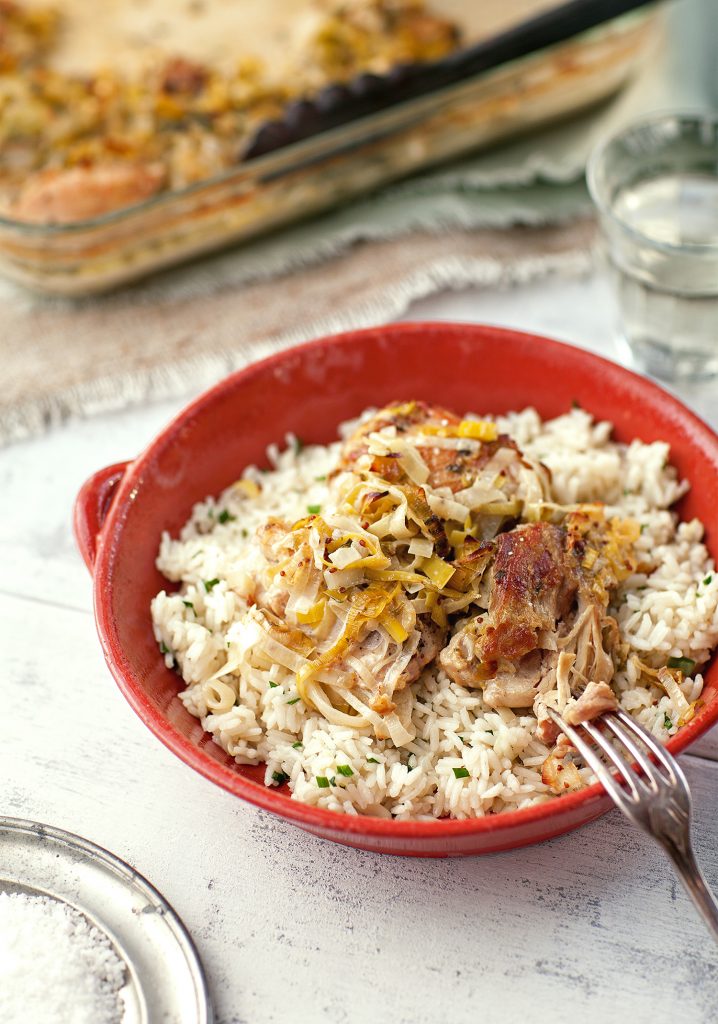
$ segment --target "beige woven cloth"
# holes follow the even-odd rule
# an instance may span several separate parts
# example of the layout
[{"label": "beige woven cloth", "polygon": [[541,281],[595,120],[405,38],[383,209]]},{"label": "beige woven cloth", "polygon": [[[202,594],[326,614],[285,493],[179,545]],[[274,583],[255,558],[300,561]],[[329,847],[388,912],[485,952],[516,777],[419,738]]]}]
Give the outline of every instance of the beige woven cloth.
[{"label": "beige woven cloth", "polygon": [[286,345],[326,333],[384,322],[403,314],[412,301],[447,288],[516,283],[554,272],[572,276],[588,270],[595,225],[586,218],[562,226],[422,232],[390,240],[359,243],[328,260],[280,276],[237,285],[230,275],[211,289],[145,287],[79,303],[21,298],[12,290],[0,295],[2,390],[0,398],[0,443],[32,436],[71,416],[121,408],[153,398],[185,395],[212,383],[226,373]]}]

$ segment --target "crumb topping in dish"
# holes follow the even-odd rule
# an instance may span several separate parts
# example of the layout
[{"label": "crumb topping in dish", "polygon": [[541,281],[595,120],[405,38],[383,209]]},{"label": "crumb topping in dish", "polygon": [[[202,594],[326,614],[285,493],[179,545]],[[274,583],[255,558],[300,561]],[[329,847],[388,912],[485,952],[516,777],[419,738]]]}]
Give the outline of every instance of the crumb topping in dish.
[{"label": "crumb topping in dish", "polygon": [[318,7],[307,23],[298,18],[301,32],[282,66],[264,60],[261,53],[236,60],[230,69],[201,63],[180,54],[156,55],[132,74],[110,65],[83,76],[54,66],[52,56],[62,30],[62,16],[47,8],[25,8],[10,0],[3,0],[0,9],[0,210],[15,219],[40,223],[68,223],[98,216],[143,200],[165,189],[174,190],[210,178],[238,164],[248,142],[261,124],[279,117],[293,100],[314,95],[327,84],[344,82],[363,72],[383,73],[397,65],[435,60],[456,48],[460,36],[454,23],[428,11],[422,0],[334,0]]}]

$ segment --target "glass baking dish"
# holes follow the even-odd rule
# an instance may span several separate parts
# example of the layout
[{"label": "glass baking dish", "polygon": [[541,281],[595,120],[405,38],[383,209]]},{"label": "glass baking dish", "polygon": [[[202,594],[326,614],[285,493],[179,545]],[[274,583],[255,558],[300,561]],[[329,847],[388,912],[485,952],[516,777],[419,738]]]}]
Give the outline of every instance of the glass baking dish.
[{"label": "glass baking dish", "polygon": [[81,296],[104,291],[180,262],[262,233],[434,164],[586,108],[616,91],[631,73],[650,39],[653,11],[642,9],[631,12],[565,41],[445,87],[251,159],[214,178],[178,191],[168,192],[95,219],[60,225],[38,225],[0,217],[0,272],[34,290],[53,295]]}]

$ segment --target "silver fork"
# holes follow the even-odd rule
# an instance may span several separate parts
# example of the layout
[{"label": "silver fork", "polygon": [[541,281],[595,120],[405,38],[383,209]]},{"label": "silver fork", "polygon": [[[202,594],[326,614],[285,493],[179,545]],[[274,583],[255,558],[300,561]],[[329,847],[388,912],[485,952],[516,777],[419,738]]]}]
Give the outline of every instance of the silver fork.
[{"label": "silver fork", "polygon": [[[686,779],[676,760],[658,740],[622,710],[606,713],[594,721],[574,727],[565,722],[557,712],[549,708],[552,719],[567,736],[624,815],[660,843],[671,859],[679,877],[714,937],[718,942],[718,903],[708,887],[695,859],[690,838],[691,797]],[[639,770],[630,763],[617,748],[616,739],[629,752]],[[598,727],[599,723],[611,731],[612,737]],[[587,741],[584,734],[588,735],[595,745]]]}]

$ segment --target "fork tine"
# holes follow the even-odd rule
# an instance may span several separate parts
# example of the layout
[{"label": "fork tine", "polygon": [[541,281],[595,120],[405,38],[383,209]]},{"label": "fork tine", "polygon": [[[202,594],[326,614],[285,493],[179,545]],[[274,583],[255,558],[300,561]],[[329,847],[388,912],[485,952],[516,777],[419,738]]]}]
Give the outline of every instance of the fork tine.
[{"label": "fork tine", "polygon": [[640,746],[636,740],[636,736],[645,742],[643,733],[634,733],[632,729],[627,728],[614,714],[605,714],[601,720],[615,735],[629,752],[644,775],[647,783],[655,793],[661,781],[660,775],[654,763],[648,755],[645,748]]},{"label": "fork tine", "polygon": [[640,797],[642,791],[646,789],[645,784],[633,770],[630,764],[626,762],[614,745],[608,741],[604,735],[592,721],[582,722],[582,727],[592,738],[594,742],[608,759],[613,767],[619,772],[634,794],[636,798]]},{"label": "fork tine", "polygon": [[[695,859],[690,836],[691,795],[684,774],[672,755],[650,734],[622,711],[608,713],[603,719],[613,737],[631,753],[654,785],[653,790],[628,766],[609,735],[590,722],[582,723],[583,736],[577,729],[565,722],[555,709],[547,708],[550,718],[572,742],[616,805],[629,819],[659,842],[671,859],[681,880],[714,937],[718,942],[718,903],[709,888]],[[638,745],[636,739],[640,740],[667,771],[669,777],[664,776]],[[609,762],[605,763],[584,736],[590,737]],[[622,775],[630,790],[626,789],[613,773],[612,768]]]},{"label": "fork tine", "polygon": [[[632,787],[634,799],[630,798],[628,793],[615,778],[611,770],[597,754],[594,749],[580,734],[575,728],[564,721],[551,707],[547,709],[553,720],[569,738],[616,804],[630,816],[634,800],[638,798],[636,790]],[[606,740],[601,736],[602,743],[606,745]]]},{"label": "fork tine", "polygon": [[609,717],[619,718],[627,730],[639,735],[641,739],[654,755],[659,762],[674,779],[687,791],[688,787],[687,781],[683,772],[675,757],[666,749],[664,745],[634,719],[620,708]]}]

